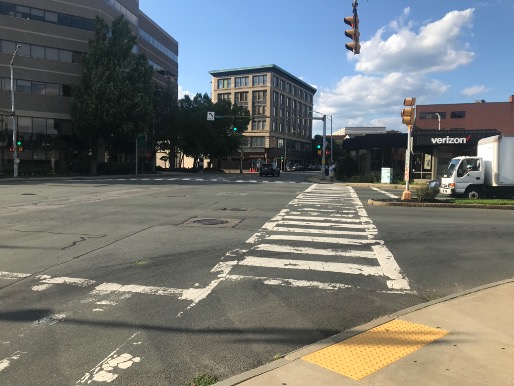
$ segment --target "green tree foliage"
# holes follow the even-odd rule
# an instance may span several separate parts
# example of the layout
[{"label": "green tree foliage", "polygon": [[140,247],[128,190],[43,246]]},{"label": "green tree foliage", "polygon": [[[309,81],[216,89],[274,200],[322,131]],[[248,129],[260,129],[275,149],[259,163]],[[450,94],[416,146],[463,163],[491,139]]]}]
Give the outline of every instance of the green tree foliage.
[{"label": "green tree foliage", "polygon": [[153,137],[156,148],[155,150],[166,154],[168,162],[170,160],[170,167],[174,166],[175,154],[175,149],[180,147],[180,142],[183,137],[183,126],[177,96],[177,90],[169,81],[166,87],[155,86],[153,114]]},{"label": "green tree foliage", "polygon": [[[168,136],[177,135],[170,143],[175,143],[185,155],[193,158],[195,167],[201,157],[214,158],[228,156],[238,151],[242,144],[243,134],[251,120],[249,110],[242,106],[233,105],[228,101],[220,101],[214,104],[207,94],[198,93],[192,98],[188,95],[179,101],[179,108],[176,112],[177,116],[172,119],[174,128],[168,132]],[[206,121],[208,111],[214,111],[217,118],[213,121]],[[235,126],[238,130],[234,131]]]},{"label": "green tree foliage", "polygon": [[130,140],[147,129],[151,117],[154,92],[152,81],[153,71],[144,56],[133,53],[133,48],[137,42],[137,38],[132,32],[128,22],[121,16],[114,20],[110,28],[103,19],[97,17],[95,27],[94,38],[89,41],[88,52],[83,59],[80,82],[73,87],[73,98],[71,104],[71,112],[75,130],[79,136],[88,143],[91,151],[91,173],[96,174],[98,152],[102,150],[103,145],[112,143],[121,139]]}]

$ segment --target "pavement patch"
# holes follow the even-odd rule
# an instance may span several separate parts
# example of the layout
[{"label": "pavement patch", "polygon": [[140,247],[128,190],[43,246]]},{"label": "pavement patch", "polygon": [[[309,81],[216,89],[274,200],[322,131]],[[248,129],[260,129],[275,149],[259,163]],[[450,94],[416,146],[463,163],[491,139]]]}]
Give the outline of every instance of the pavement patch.
[{"label": "pavement patch", "polygon": [[449,332],[444,330],[397,319],[374,328],[343,341],[302,357],[302,359],[355,380],[359,380],[410,354],[428,344],[445,336]]}]

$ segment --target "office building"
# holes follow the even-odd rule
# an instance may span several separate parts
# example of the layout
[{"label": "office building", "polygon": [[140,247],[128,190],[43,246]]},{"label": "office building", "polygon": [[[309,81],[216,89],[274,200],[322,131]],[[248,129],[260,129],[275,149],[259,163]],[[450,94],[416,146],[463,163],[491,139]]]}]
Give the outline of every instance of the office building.
[{"label": "office building", "polygon": [[79,81],[81,69],[81,60],[88,47],[88,41],[92,38],[96,16],[100,16],[108,23],[121,14],[127,19],[133,32],[138,38],[138,46],[133,49],[145,55],[155,71],[154,80],[164,86],[169,82],[176,87],[178,74],[178,42],[168,34],[139,9],[139,0],[71,0],[63,1],[12,0],[0,2],[0,171],[12,170],[13,162],[9,147],[12,143],[10,64],[17,45],[20,45],[13,62],[15,108],[18,131],[24,136],[24,149],[18,155],[22,165],[46,168],[52,167],[54,171],[65,171],[74,158],[75,152],[73,130],[70,114],[71,85]]}]

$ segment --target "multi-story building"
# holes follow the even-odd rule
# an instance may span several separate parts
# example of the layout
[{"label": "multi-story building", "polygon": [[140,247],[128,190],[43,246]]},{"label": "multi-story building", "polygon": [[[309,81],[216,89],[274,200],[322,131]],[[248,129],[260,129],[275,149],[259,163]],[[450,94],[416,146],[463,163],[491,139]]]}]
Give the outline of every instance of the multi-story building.
[{"label": "multi-story building", "polygon": [[[248,108],[253,118],[245,133],[245,139],[241,153],[230,158],[236,167],[240,161],[236,157],[243,157],[245,168],[258,167],[261,162],[276,162],[282,165],[298,163],[303,164],[310,161],[312,150],[312,127],[313,97],[317,90],[290,73],[275,65],[265,65],[261,66],[209,71],[212,76],[212,98],[214,102],[225,99]],[[229,163],[224,165],[230,167]]]},{"label": "multi-story building", "polygon": [[138,38],[138,45],[134,50],[145,55],[155,71],[154,80],[164,86],[170,81],[175,90],[178,76],[178,42],[168,34],[139,9],[139,0],[69,0],[65,1],[10,0],[0,2],[0,170],[8,170],[13,165],[12,154],[8,149],[12,136],[10,63],[16,48],[20,46],[13,61],[15,108],[18,130],[24,137],[24,149],[18,156],[23,164],[31,164],[35,166],[51,166],[57,171],[64,171],[73,159],[73,128],[70,115],[71,85],[79,81],[81,58],[87,52],[88,41],[92,38],[96,16],[100,16],[108,23],[121,14],[128,20],[133,32]]}]

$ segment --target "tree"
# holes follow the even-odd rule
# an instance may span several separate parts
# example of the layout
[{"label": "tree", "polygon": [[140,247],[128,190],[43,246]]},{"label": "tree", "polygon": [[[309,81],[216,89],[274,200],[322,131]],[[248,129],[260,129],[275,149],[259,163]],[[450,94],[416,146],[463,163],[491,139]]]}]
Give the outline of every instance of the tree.
[{"label": "tree", "polygon": [[167,158],[170,162],[170,168],[173,160],[173,165],[176,157],[176,150],[180,144],[180,140],[183,136],[183,126],[177,98],[177,91],[175,87],[174,88],[169,80],[165,88],[161,87],[155,86],[153,114],[153,137],[155,141],[155,150],[166,154]]},{"label": "tree", "polygon": [[137,42],[137,38],[132,32],[128,22],[121,16],[114,20],[110,28],[101,17],[97,17],[95,27],[94,38],[89,41],[88,51],[82,62],[81,76],[79,82],[73,86],[71,112],[74,127],[79,137],[88,143],[91,153],[91,174],[97,174],[97,161],[99,152],[105,144],[135,138],[137,134],[142,133],[147,129],[151,118],[153,94],[153,85],[152,81],[153,71],[144,55],[134,54],[133,49]]}]

